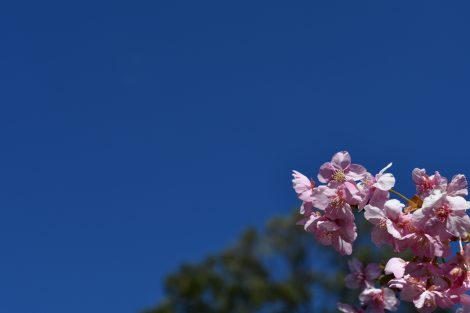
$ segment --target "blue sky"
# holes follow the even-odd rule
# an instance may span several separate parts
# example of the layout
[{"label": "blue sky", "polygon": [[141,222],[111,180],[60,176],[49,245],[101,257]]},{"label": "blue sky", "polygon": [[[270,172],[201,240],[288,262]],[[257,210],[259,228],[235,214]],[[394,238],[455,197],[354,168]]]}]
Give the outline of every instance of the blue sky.
[{"label": "blue sky", "polygon": [[428,1],[331,1],[198,1],[86,2],[18,1],[0,4],[0,102],[0,313],[28,313],[137,312],[162,298],[161,278],[183,261],[195,261],[232,243],[247,225],[262,225],[270,216],[287,213],[298,204],[290,186],[290,170],[296,169],[314,177],[320,164],[338,150],[349,150],[355,162],[363,164],[374,173],[393,160],[398,190],[412,194],[410,172],[415,166],[437,169],[449,177],[460,171],[470,176],[469,147],[470,53],[468,3]]}]

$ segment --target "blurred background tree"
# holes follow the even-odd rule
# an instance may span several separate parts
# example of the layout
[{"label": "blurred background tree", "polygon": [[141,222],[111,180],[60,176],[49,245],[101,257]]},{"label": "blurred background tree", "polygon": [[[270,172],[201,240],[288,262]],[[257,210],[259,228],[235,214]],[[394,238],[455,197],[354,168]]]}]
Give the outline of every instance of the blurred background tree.
[{"label": "blurred background tree", "polygon": [[[253,228],[246,230],[235,244],[218,254],[209,256],[199,263],[182,265],[179,270],[167,276],[165,282],[166,298],[154,308],[143,313],[237,313],[244,312],[269,313],[337,312],[336,301],[358,304],[357,298],[359,291],[346,288],[344,282],[344,276],[348,273],[347,262],[352,257],[339,255],[330,247],[324,247],[316,243],[311,234],[306,233],[301,226],[295,225],[300,216],[297,211],[289,216],[272,218],[263,229],[259,231]],[[370,233],[370,225],[360,216],[357,220],[359,237],[354,246],[353,256],[364,262],[381,262],[388,259],[393,252],[386,248],[377,249],[364,234]],[[398,312],[417,312],[414,308],[407,303],[401,303]],[[434,312],[451,312],[448,310],[437,310]]]}]

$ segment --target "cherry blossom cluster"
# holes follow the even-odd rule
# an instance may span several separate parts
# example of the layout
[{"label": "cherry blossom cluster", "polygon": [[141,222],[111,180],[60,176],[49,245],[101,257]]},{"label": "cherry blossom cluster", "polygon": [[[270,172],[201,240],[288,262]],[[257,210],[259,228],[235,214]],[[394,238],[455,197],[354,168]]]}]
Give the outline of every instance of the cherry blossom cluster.
[{"label": "cherry blossom cluster", "polygon": [[[300,211],[304,218],[299,223],[323,245],[331,246],[342,255],[351,255],[353,251],[353,244],[357,237],[356,217],[363,214],[364,218],[373,225],[371,236],[373,242],[377,245],[390,245],[396,253],[411,251],[413,256],[409,261],[394,257],[380,265],[371,263],[365,266],[358,260],[354,258],[348,262],[351,273],[346,276],[345,283],[348,288],[362,288],[359,297],[360,307],[339,303],[338,308],[342,313],[380,313],[398,310],[399,300],[413,303],[419,313],[433,312],[437,307],[450,308],[458,304],[462,304],[456,313],[470,313],[470,296],[465,295],[470,288],[470,245],[462,245],[470,239],[470,219],[466,212],[470,205],[465,198],[468,194],[467,180],[463,174],[456,175],[449,181],[437,172],[429,176],[424,169],[413,169],[412,178],[416,188],[416,195],[409,199],[394,189],[395,177],[386,171],[391,167],[391,163],[375,175],[370,174],[363,166],[352,163],[348,152],[343,151],[335,154],[330,162],[326,162],[321,166],[317,177],[321,186],[297,171],[293,171],[293,187],[302,203]],[[458,242],[460,250],[452,257],[451,242]]]}]

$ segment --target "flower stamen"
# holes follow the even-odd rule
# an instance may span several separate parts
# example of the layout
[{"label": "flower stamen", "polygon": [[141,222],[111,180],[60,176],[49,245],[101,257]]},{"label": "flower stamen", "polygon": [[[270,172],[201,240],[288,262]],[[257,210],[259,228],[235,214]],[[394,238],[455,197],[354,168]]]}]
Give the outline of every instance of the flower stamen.
[{"label": "flower stamen", "polygon": [[346,180],[346,176],[343,170],[342,169],[338,169],[333,173],[332,178],[332,179],[338,182],[344,182]]}]

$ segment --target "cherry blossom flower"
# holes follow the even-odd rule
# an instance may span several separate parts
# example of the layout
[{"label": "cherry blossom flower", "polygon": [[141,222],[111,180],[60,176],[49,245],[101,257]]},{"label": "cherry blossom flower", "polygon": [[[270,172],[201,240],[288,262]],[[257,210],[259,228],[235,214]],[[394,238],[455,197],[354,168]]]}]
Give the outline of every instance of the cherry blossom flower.
[{"label": "cherry blossom flower", "polygon": [[370,222],[375,225],[375,226],[372,232],[372,239],[374,243],[378,245],[383,244],[390,244],[395,247],[396,247],[395,239],[401,239],[404,234],[404,226],[409,223],[409,217],[401,212],[405,205],[395,199],[393,199],[386,202],[383,209],[369,205],[366,206],[364,216]]},{"label": "cherry blossom flower", "polygon": [[[395,199],[389,200],[390,192],[395,185],[395,177],[385,171],[390,167],[391,163],[373,177],[362,165],[352,164],[349,152],[343,151],[335,154],[330,162],[325,163],[321,166],[318,176],[319,182],[325,185],[317,186],[303,174],[293,170],[293,187],[302,203],[300,211],[304,218],[298,222],[323,245],[331,246],[342,255],[352,255],[353,244],[357,237],[354,212],[358,214],[363,212],[364,218],[374,225],[371,235],[373,242],[378,245],[390,244],[397,253],[409,249],[413,252],[413,257],[409,259],[394,257],[390,258],[383,269],[384,277],[380,266],[373,263],[365,265],[353,257],[348,263],[351,272],[345,278],[345,285],[350,288],[363,288],[359,296],[361,307],[348,304],[337,303],[338,310],[344,313],[382,313],[386,310],[396,311],[399,303],[394,292],[400,291],[400,300],[413,303],[419,313],[430,313],[439,308],[450,308],[457,304],[462,305],[455,313],[470,313],[470,296],[466,294],[470,289],[470,244],[463,246],[463,242],[470,241],[470,219],[466,211],[470,205],[465,199],[468,194],[468,182],[463,174],[455,175],[449,182],[436,171],[433,175],[429,176],[424,169],[413,169],[412,176],[417,193],[411,200],[396,191],[392,191],[408,202],[408,206]],[[461,248],[455,256],[451,257],[450,243],[458,240]]]},{"label": "cherry blossom flower", "polygon": [[378,207],[382,207],[389,198],[389,190],[393,188],[395,181],[393,174],[384,172],[393,165],[390,162],[386,167],[381,170],[375,177],[368,173],[367,172],[365,176],[358,186],[362,193],[362,198],[359,204],[359,209],[363,209],[365,205],[369,204]]},{"label": "cherry blossom flower", "polygon": [[434,193],[424,199],[422,207],[413,213],[413,223],[419,228],[423,229],[428,233],[432,235],[437,235],[444,240],[450,238],[452,235],[463,238],[467,236],[470,229],[470,219],[465,211],[469,208],[469,205],[463,197],[459,196],[450,196],[437,190]]},{"label": "cherry blossom flower", "polygon": [[314,234],[315,238],[322,244],[327,246],[330,245],[338,252],[342,255],[350,255],[353,249],[352,244],[357,237],[356,228],[354,221],[354,216],[350,210],[348,215],[332,219],[319,213],[311,215],[309,220],[304,225],[305,230]]},{"label": "cherry blossom flower", "polygon": [[367,170],[363,166],[356,164],[351,164],[351,158],[348,152],[343,151],[335,154],[332,158],[331,162],[327,162],[322,165],[319,172],[318,176],[318,180],[322,183],[331,183],[335,186],[342,183],[346,181],[357,181],[363,178]]},{"label": "cherry blossom flower", "polygon": [[429,313],[434,311],[437,307],[444,308],[449,308],[456,304],[460,300],[459,290],[451,288],[452,283],[444,277],[443,267],[437,264],[427,262],[415,263],[407,263],[406,270],[407,274],[401,278],[397,279],[392,279],[389,283],[389,287],[401,290],[400,297],[402,301],[413,302],[419,313]]},{"label": "cherry blossom flower", "polygon": [[413,302],[415,306],[418,310],[418,312],[423,313],[428,313],[433,312],[436,308],[438,304],[439,301],[444,298],[443,294],[438,291],[434,291],[426,290],[420,294],[418,298],[416,298]]},{"label": "cherry blossom flower", "polygon": [[425,169],[421,169],[415,168],[412,172],[412,178],[416,186],[417,193],[422,199],[430,195],[434,190],[438,190],[445,191],[447,186],[447,178],[443,177],[436,171],[434,175],[428,176]]},{"label": "cherry blossom flower", "polygon": [[434,175],[428,176],[425,169],[421,169],[415,168],[412,173],[413,181],[415,182],[417,190],[417,194],[423,199],[432,194],[435,190],[445,192],[446,190],[448,194],[452,196],[468,196],[468,184],[466,178],[463,174],[458,174],[453,177],[449,184],[447,178],[441,176],[439,172],[436,171]]},{"label": "cherry blossom flower", "polygon": [[308,199],[308,203],[311,203],[316,209],[324,210],[328,207],[336,207],[334,208],[344,207],[346,204],[353,205],[357,204],[361,199],[357,196],[359,192],[355,185],[348,182],[336,188],[331,188],[325,185],[319,186],[313,189]]},{"label": "cherry blossom flower", "polygon": [[381,270],[378,264],[372,263],[366,264],[368,265],[364,267],[361,261],[356,258],[351,259],[353,260],[348,261],[348,265],[351,273],[346,276],[345,279],[346,286],[353,289],[366,287],[370,287],[374,286],[373,281],[379,277],[381,273]]},{"label": "cherry blossom flower", "polygon": [[448,278],[452,283],[452,288],[463,288],[463,290],[469,289],[470,277],[470,245],[466,245],[463,251],[457,253],[455,257],[447,261],[444,265],[445,271]]},{"label": "cherry blossom flower", "polygon": [[298,196],[299,199],[305,202],[311,202],[312,200],[312,195],[313,191],[315,188],[315,183],[313,180],[309,180],[306,176],[297,171],[294,170],[292,175],[293,177],[292,184],[293,182],[293,187]]},{"label": "cherry blossom flower", "polygon": [[417,229],[417,230],[402,237],[402,240],[396,242],[399,251],[403,251],[407,248],[410,248],[413,253],[417,256],[428,257],[428,258],[437,257],[443,257],[447,256],[450,252],[450,246],[447,244],[442,242],[439,236],[432,236],[428,234],[421,230]]},{"label": "cherry blossom flower", "polygon": [[359,295],[359,299],[362,305],[367,307],[370,313],[383,313],[385,309],[391,311],[396,311],[399,301],[396,297],[394,292],[388,288],[383,288],[379,289],[375,288],[367,288]]}]

